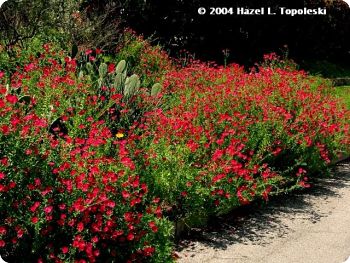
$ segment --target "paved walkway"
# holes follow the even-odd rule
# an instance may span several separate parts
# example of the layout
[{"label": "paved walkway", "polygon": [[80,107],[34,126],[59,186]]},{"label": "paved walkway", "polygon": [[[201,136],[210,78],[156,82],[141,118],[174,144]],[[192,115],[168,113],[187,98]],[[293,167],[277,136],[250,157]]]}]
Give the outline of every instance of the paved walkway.
[{"label": "paved walkway", "polygon": [[350,163],[338,165],[334,173],[334,177],[321,179],[317,182],[313,188],[305,192],[301,192],[271,200],[269,204],[258,207],[253,207],[241,209],[230,215],[220,218],[207,229],[194,231],[190,235],[190,239],[183,239],[177,248],[178,262],[185,263],[222,263],[329,263],[342,263],[350,257]]}]

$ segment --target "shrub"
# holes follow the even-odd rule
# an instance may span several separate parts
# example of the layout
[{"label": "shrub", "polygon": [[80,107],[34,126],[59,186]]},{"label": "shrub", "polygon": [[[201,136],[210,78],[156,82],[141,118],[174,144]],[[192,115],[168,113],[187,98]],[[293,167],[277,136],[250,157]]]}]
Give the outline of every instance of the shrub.
[{"label": "shrub", "polygon": [[349,111],[336,99],[330,95],[329,88],[324,84],[319,84],[302,72],[277,68],[260,67],[257,73],[246,73],[238,65],[232,65],[226,68],[209,67],[203,64],[197,64],[168,74],[164,82],[167,92],[168,103],[162,110],[158,109],[148,114],[144,128],[147,132],[142,137],[139,148],[143,153],[139,172],[145,179],[155,195],[160,197],[169,214],[184,217],[194,214],[213,214],[224,213],[237,206],[246,204],[257,198],[267,199],[271,195],[301,187],[309,187],[309,180],[327,170],[327,165],[342,151],[349,151]]},{"label": "shrub", "polygon": [[117,56],[118,60],[126,60],[128,64],[131,71],[141,76],[142,87],[150,87],[155,83],[160,81],[162,77],[168,72],[174,69],[174,67],[169,57],[165,51],[161,47],[157,45],[155,46],[150,44],[149,40],[144,40],[142,36],[137,36],[135,33],[128,29],[124,33],[122,38],[117,49]]},{"label": "shrub", "polygon": [[[313,177],[318,176],[340,152],[349,152],[349,112],[342,103],[332,96],[328,85],[291,68],[283,69],[278,62],[271,61],[271,67],[261,66],[256,72],[246,73],[240,66],[214,67],[196,62],[185,68],[171,70],[157,52],[149,54],[148,62],[155,58],[154,67],[148,67],[140,61],[135,62],[134,69],[140,66],[140,78],[124,65],[125,61],[117,63],[103,63],[104,55],[98,50],[88,50],[77,60],[67,56],[66,52],[45,45],[37,55],[28,54],[22,58],[16,68],[0,73],[0,210],[0,252],[4,259],[17,262],[25,258],[32,262],[171,262],[172,221],[186,220],[224,213],[235,207],[247,204],[258,197],[268,201],[269,196],[302,187],[309,187]],[[163,90],[159,83],[150,90],[142,88],[140,81],[154,81],[156,75],[146,76],[149,72],[163,74]]]},{"label": "shrub", "polygon": [[32,57],[30,61],[11,76],[10,85],[6,85],[5,75],[1,72],[2,82],[0,89],[0,193],[0,252],[5,260],[16,262],[24,258],[31,262],[106,262],[112,259],[123,262],[166,262],[171,260],[170,237],[172,233],[171,223],[163,217],[157,200],[148,195],[149,188],[135,170],[135,165],[125,146],[124,134],[120,131],[115,135],[109,127],[113,119],[98,114],[111,99],[123,110],[122,98],[110,87],[110,96],[104,96],[88,79],[76,77],[77,62],[68,57],[57,60],[49,49],[38,58]]}]

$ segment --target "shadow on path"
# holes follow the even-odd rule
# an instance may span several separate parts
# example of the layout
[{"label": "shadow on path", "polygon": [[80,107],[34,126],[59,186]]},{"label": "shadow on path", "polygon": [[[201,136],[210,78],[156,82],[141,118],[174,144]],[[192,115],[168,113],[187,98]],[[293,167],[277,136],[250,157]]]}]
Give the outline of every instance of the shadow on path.
[{"label": "shadow on path", "polygon": [[[236,210],[227,215],[217,218],[213,221],[204,229],[194,229],[189,232],[178,242],[176,250],[180,252],[185,249],[189,252],[195,249],[194,241],[197,241],[208,247],[224,250],[230,245],[237,243],[265,246],[271,242],[276,237],[283,237],[294,230],[290,228],[294,220],[301,221],[307,221],[307,223],[316,223],[323,217],[328,215],[333,211],[330,209],[322,209],[322,204],[327,203],[328,198],[339,196],[340,190],[350,186],[350,162],[338,164],[333,170],[332,177],[322,178],[317,180],[312,188],[272,198],[267,204],[260,202]],[[321,203],[320,207],[317,203]]]}]

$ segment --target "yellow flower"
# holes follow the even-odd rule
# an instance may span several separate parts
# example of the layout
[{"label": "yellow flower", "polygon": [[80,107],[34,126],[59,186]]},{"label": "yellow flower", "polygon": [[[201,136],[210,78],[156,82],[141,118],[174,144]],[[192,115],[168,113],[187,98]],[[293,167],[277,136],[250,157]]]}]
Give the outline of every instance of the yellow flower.
[{"label": "yellow flower", "polygon": [[120,132],[119,131],[116,135],[117,138],[123,138],[124,136],[124,134]]}]

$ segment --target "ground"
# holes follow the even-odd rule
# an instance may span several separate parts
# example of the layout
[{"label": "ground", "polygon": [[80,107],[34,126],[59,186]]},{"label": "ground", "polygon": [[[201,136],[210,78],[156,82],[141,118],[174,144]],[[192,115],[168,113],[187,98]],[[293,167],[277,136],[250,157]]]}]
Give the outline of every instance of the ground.
[{"label": "ground", "polygon": [[340,263],[345,261],[350,255],[350,162],[346,162],[336,166],[330,178],[322,178],[317,181],[312,189],[273,199],[266,205],[259,204],[244,208],[216,220],[205,230],[191,231],[190,238],[181,240],[177,248],[178,262],[187,263],[217,263],[221,262],[248,263],[252,262],[277,263],[283,262],[292,263]]}]

